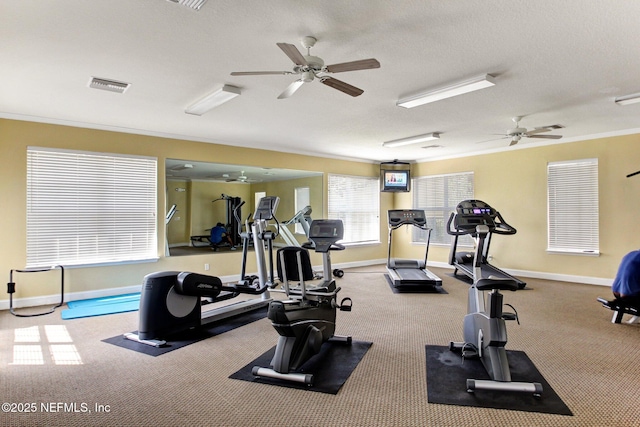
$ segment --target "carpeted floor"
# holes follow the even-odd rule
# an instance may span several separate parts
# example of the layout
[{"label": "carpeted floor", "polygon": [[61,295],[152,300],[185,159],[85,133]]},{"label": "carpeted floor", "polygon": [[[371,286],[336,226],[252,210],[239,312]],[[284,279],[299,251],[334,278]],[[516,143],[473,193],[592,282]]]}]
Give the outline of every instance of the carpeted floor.
[{"label": "carpeted floor", "polygon": [[345,270],[345,276],[338,280],[342,290],[338,296],[353,298],[353,312],[338,312],[337,334],[372,344],[336,395],[228,378],[275,346],[278,337],[268,319],[262,319],[154,358],[101,341],[137,329],[137,312],[62,321],[59,308],[54,314],[31,318],[18,318],[0,311],[0,392],[3,402],[13,403],[0,412],[0,426],[11,426],[342,426],[640,426],[640,325],[610,324],[611,313],[595,301],[597,296],[609,297],[609,288],[527,278],[531,290],[505,293],[505,301],[518,309],[521,325],[509,321],[507,350],[523,351],[573,415],[561,415],[537,412],[447,404],[429,403],[425,346],[446,346],[452,340],[461,340],[468,284],[449,276],[450,270],[431,269],[442,278],[445,294],[392,293],[384,276],[384,265]]}]

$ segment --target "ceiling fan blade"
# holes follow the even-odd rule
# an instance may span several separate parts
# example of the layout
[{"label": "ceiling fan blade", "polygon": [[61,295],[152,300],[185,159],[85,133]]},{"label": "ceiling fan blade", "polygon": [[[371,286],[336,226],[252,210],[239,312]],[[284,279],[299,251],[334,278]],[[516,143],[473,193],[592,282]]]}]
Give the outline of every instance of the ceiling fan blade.
[{"label": "ceiling fan blade", "polygon": [[297,65],[308,65],[307,61],[296,47],[295,45],[286,43],[277,43],[277,46],[281,48],[286,55]]},{"label": "ceiling fan blade", "polygon": [[295,93],[304,83],[304,81],[302,80],[296,80],[287,87],[278,97],[278,99],[285,99],[289,97]]},{"label": "ceiling fan blade", "polygon": [[293,74],[293,72],[289,71],[251,71],[249,72],[231,72],[230,75],[235,76],[261,75],[284,75]]},{"label": "ceiling fan blade", "polygon": [[530,135],[529,132],[526,136],[530,138],[550,139],[559,139],[563,137],[560,135],[534,135],[536,134]]},{"label": "ceiling fan blade", "polygon": [[478,143],[483,143],[495,141],[505,139],[510,138],[510,136],[505,136],[501,138],[495,138],[487,140],[475,142]]},{"label": "ceiling fan blade", "polygon": [[319,80],[324,84],[335,89],[354,97],[361,95],[364,91],[363,90],[334,78],[330,77],[326,77]]},{"label": "ceiling fan blade", "polygon": [[531,136],[529,135],[534,135],[539,133],[548,132],[552,130],[551,128],[544,128],[540,127],[542,128],[536,128],[532,130],[526,132],[526,135]]},{"label": "ceiling fan blade", "polygon": [[370,58],[372,59],[367,59],[348,62],[330,65],[326,67],[327,72],[335,73],[351,71],[359,70],[368,69],[380,68],[380,63],[376,59]]}]

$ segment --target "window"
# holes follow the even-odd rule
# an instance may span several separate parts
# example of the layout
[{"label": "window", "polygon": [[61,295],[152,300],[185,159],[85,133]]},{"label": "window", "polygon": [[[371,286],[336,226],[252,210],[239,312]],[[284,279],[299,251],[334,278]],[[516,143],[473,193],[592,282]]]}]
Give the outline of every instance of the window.
[{"label": "window", "polygon": [[[451,213],[455,211],[456,207],[461,201],[474,198],[474,176],[472,172],[414,178],[412,194],[414,209],[421,209],[425,210],[428,227],[432,229],[429,243],[435,244],[450,245],[452,237],[446,231],[447,222]],[[414,227],[412,242],[419,243],[425,243],[427,233]],[[469,236],[460,236],[459,244],[465,246],[472,246],[473,242]]]},{"label": "window", "polygon": [[266,197],[266,192],[262,191],[263,192],[255,192],[254,195],[254,202],[256,209],[259,205],[260,200],[264,197]]},{"label": "window", "polygon": [[344,226],[344,239],[340,242],[344,244],[363,243],[379,243],[380,239],[379,206],[379,178],[350,176],[329,174],[328,179],[328,217],[332,219],[342,219]]},{"label": "window", "polygon": [[39,267],[55,265],[81,265],[157,259],[157,160],[153,158],[127,156],[29,147],[27,151],[27,267]]},{"label": "window", "polygon": [[[310,205],[310,194],[309,187],[298,187],[294,189],[294,195],[295,213]],[[300,223],[296,222],[294,232],[298,234],[305,234],[304,229]]]},{"label": "window", "polygon": [[572,161],[554,162],[549,163],[547,168],[548,202],[548,251],[553,252],[589,254],[599,254],[599,213],[598,190],[598,159],[585,159]]}]

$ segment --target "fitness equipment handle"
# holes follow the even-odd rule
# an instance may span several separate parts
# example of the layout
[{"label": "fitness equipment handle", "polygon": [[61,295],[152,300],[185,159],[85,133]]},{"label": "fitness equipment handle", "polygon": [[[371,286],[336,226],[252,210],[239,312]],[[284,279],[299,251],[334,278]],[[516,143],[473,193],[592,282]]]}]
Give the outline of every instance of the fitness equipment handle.
[{"label": "fitness equipment handle", "polygon": [[491,231],[496,233],[497,234],[505,234],[509,235],[512,234],[516,234],[517,230],[513,227],[506,223],[499,212],[496,211],[496,216],[499,221],[495,221],[495,229],[491,230]]},{"label": "fitness equipment handle", "polygon": [[[496,218],[500,221],[495,221],[493,226],[488,228],[491,233],[507,235],[516,234],[517,230],[513,227],[506,223],[499,212],[496,212]],[[457,214],[454,212],[452,212],[447,222],[447,227],[446,229],[447,233],[453,236],[458,236],[470,234],[474,234],[476,232],[476,228],[462,229],[452,229],[451,225],[454,219]]]}]

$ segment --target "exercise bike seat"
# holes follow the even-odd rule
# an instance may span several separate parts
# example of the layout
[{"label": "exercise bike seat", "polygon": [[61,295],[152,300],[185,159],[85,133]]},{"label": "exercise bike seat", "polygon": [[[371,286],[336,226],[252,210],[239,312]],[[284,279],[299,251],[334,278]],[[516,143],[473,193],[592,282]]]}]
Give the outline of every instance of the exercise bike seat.
[{"label": "exercise bike seat", "polygon": [[499,290],[518,291],[519,287],[516,281],[511,279],[484,278],[478,280],[475,284],[476,288],[481,291],[490,290]]}]

